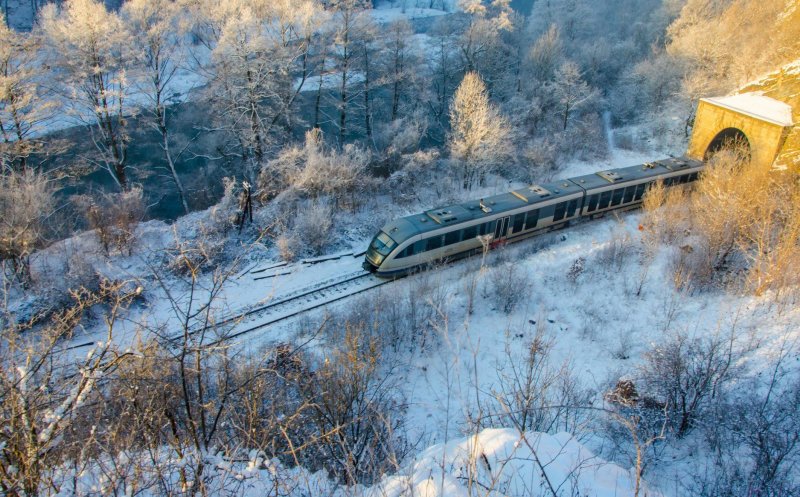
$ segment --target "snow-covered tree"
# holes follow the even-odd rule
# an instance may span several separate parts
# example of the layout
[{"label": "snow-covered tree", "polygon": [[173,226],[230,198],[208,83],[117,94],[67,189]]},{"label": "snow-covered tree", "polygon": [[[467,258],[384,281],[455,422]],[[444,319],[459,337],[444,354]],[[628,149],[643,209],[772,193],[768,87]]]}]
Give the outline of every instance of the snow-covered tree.
[{"label": "snow-covered tree", "polygon": [[413,32],[410,23],[404,19],[389,24],[387,38],[387,47],[388,56],[386,60],[387,82],[391,83],[391,105],[390,120],[393,121],[400,117],[401,109],[401,104],[409,103],[412,108],[414,103],[408,102],[410,95],[411,87],[417,79],[416,74],[419,62],[418,55],[409,41]]},{"label": "snow-covered tree", "polygon": [[537,39],[528,52],[527,67],[533,77],[539,81],[548,81],[552,79],[563,55],[563,49],[558,29],[556,25],[552,25],[547,31]]},{"label": "snow-covered tree", "polygon": [[132,32],[137,34],[133,38],[138,66],[143,70],[145,78],[139,86],[140,91],[147,97],[149,109],[152,115],[152,125],[161,135],[161,145],[170,175],[176,187],[185,213],[190,212],[184,187],[177,173],[171,145],[171,136],[165,99],[170,92],[176,72],[182,63],[181,42],[181,29],[179,25],[180,10],[178,4],[170,0],[130,0],[123,5],[122,14],[124,20]]},{"label": "snow-covered tree", "polygon": [[5,19],[0,13],[0,140],[0,156],[16,169],[23,169],[27,167],[30,154],[41,149],[43,143],[35,137],[43,130],[42,124],[54,115],[55,103],[49,98],[42,85],[45,70],[38,57],[40,53],[40,39],[33,34],[17,32],[6,25]]},{"label": "snow-covered tree", "polygon": [[503,33],[513,29],[512,12],[510,5],[510,0],[492,0],[488,2],[480,0],[461,0],[459,5],[462,10],[470,15],[467,24],[458,40],[458,46],[462,61],[463,70],[468,72],[475,71],[485,80],[490,88],[512,72],[511,56],[513,51],[505,42],[502,37]]},{"label": "snow-covered tree", "polygon": [[315,198],[326,196],[334,200],[337,208],[349,204],[352,209],[358,202],[357,194],[370,183],[366,171],[370,158],[369,152],[363,148],[349,144],[339,150],[325,145],[321,131],[316,128],[306,132],[304,147],[291,146],[282,151],[278,156],[263,167],[258,180],[259,189],[267,199],[285,189],[290,188],[308,197]]},{"label": "snow-covered tree", "polygon": [[1,166],[0,173],[0,259],[5,267],[5,262],[9,261],[12,266],[12,274],[24,284],[30,283],[30,270],[29,257],[36,250],[42,247],[45,240],[44,219],[52,212],[53,200],[51,186],[44,175],[29,168],[17,172],[9,167]]},{"label": "snow-covered tree", "polygon": [[506,121],[495,106],[490,103],[485,84],[477,73],[469,72],[464,77],[456,91],[450,108],[451,132],[449,146],[452,157],[457,161],[462,176],[464,188],[471,188],[477,179],[482,178],[493,165],[501,162],[503,158],[509,155],[511,146],[509,138],[510,133]]},{"label": "snow-covered tree", "polygon": [[333,2],[334,14],[333,20],[335,28],[333,46],[331,57],[335,65],[335,69],[340,79],[337,106],[339,115],[337,125],[340,144],[343,144],[347,136],[351,109],[353,103],[359,96],[357,92],[351,91],[351,87],[359,79],[358,68],[358,59],[363,55],[358,49],[359,45],[369,30],[370,25],[365,10],[369,3],[362,0],[337,0]]},{"label": "snow-covered tree", "polygon": [[132,55],[130,48],[132,44],[130,32],[117,14],[107,9],[102,1],[94,0],[68,0],[59,6],[52,4],[42,9],[41,24],[49,44],[53,51],[53,63],[66,84],[64,88],[71,104],[73,117],[90,126],[91,137],[99,153],[98,165],[107,170],[120,189],[127,189],[129,184],[128,171],[128,147],[130,140],[128,129],[128,118],[133,111],[128,102],[131,91],[128,79],[128,72]]},{"label": "snow-covered tree", "polygon": [[[255,173],[262,163],[272,140],[271,133],[279,122],[291,123],[290,111],[310,72],[308,52],[312,35],[322,18],[319,4],[313,0],[301,2],[254,0],[238,0],[221,4],[210,0],[200,0],[193,6],[196,17],[195,34],[211,52],[210,61],[199,69],[208,77],[207,97],[218,118],[218,129],[228,132],[234,139],[237,149],[231,153],[241,156],[248,170],[248,175]],[[299,83],[295,85],[295,77],[299,71]]]},{"label": "snow-covered tree", "polygon": [[556,70],[552,86],[553,94],[555,98],[557,108],[556,113],[561,116],[563,127],[563,131],[567,129],[570,120],[574,115],[576,111],[583,107],[589,106],[594,100],[598,98],[598,93],[583,80],[579,67],[573,62],[567,61]]}]

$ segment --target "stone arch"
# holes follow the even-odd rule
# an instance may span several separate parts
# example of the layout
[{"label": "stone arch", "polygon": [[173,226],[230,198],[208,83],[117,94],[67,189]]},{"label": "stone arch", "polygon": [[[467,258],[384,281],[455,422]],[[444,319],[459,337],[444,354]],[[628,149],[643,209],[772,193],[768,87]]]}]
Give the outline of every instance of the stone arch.
[{"label": "stone arch", "polygon": [[771,166],[782,149],[789,133],[794,126],[792,119],[792,109],[788,104],[757,94],[740,94],[724,97],[705,98],[699,100],[687,156],[699,160],[704,160],[715,151],[724,147],[726,141],[738,138],[748,145],[744,152],[750,157],[752,165]]},{"label": "stone arch", "polygon": [[744,131],[736,127],[729,127],[723,129],[717,133],[715,137],[711,140],[706,148],[704,155],[704,160],[707,160],[721,150],[730,149],[738,149],[748,157],[751,155],[751,148],[750,141]]}]

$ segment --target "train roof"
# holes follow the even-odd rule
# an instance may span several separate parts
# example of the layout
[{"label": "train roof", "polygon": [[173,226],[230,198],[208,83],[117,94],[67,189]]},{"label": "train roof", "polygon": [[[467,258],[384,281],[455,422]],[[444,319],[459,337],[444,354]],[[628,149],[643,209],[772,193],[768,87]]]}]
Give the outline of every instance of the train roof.
[{"label": "train roof", "polygon": [[570,178],[570,180],[585,189],[591,189],[605,187],[613,184],[650,178],[666,174],[696,167],[703,164],[699,161],[684,157],[679,158],[670,158],[622,168],[606,170],[591,174]]},{"label": "train roof", "polygon": [[417,234],[436,230],[451,224],[457,224],[468,221],[481,219],[529,205],[563,197],[582,192],[582,188],[568,180],[563,180],[557,182],[534,185],[484,198],[436,208],[420,213],[393,220],[383,227],[383,231],[398,242],[402,241]]},{"label": "train roof", "polygon": [[628,167],[603,171],[596,173],[542,184],[538,184],[481,199],[436,208],[420,213],[393,220],[383,227],[383,231],[399,243],[417,234],[433,231],[452,224],[481,219],[529,205],[569,196],[590,189],[641,179],[645,179],[702,165],[700,161],[683,157],[666,159]]}]

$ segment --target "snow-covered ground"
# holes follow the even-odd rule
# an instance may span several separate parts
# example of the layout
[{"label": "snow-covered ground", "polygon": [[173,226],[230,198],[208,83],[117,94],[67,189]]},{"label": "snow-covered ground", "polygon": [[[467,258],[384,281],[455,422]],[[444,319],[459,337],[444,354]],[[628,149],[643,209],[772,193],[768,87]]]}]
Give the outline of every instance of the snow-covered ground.
[{"label": "snow-covered ground", "polygon": [[[716,292],[687,294],[675,290],[671,280],[671,252],[660,253],[649,263],[642,264],[639,211],[576,225],[568,229],[502,248],[488,255],[487,268],[479,274],[474,313],[467,314],[467,285],[478,269],[474,261],[457,262],[435,272],[401,280],[372,291],[403,299],[423,277],[444,289],[446,314],[435,325],[435,345],[398,355],[398,395],[404,400],[407,437],[429,447],[404,463],[404,470],[380,483],[378,495],[398,495],[404,487],[420,495],[465,495],[463,452],[471,447],[475,415],[494,403],[511,364],[520,363],[537,332],[553,343],[549,361],[554,365],[565,364],[593,400],[593,407],[604,406],[603,394],[618,380],[633,373],[650,347],[675,330],[699,337],[729,332],[735,326],[740,340],[758,343],[742,361],[749,374],[757,375],[775,356],[782,343],[800,340],[800,310],[773,307],[771,297],[733,296]],[[135,279],[144,285],[146,303],[131,309],[115,338],[126,347],[147,330],[180,328],[163,288],[148,274],[151,257],[174,242],[174,230],[190,230],[209,214],[198,211],[171,226],[152,220],[139,228],[138,256],[104,258],[89,233],[59,243],[33,258],[35,267],[64,253],[80,253],[101,273],[114,279]],[[218,316],[225,316],[308,289],[341,276],[359,272],[362,259],[347,253],[331,260],[300,262],[276,267],[274,253],[255,245],[231,272],[216,301]],[[525,434],[526,443],[543,444],[536,452],[554,460],[545,472],[554,480],[566,475],[577,461],[587,462],[568,484],[590,496],[630,495],[631,460],[622,456],[610,466],[590,453],[604,451],[604,437],[581,425],[577,441],[565,435]],[[538,489],[542,482],[519,432],[507,429],[478,431],[479,445],[488,462],[478,464],[475,475],[488,481],[503,482],[499,495],[519,495],[517,489]],[[665,495],[680,495],[677,483],[704,452],[703,441],[690,438],[676,451],[649,468],[644,477]],[[252,350],[296,338],[297,321],[288,321],[240,337],[234,346]],[[565,177],[657,159],[654,155],[615,150],[606,161],[569,164],[558,176]],[[493,281],[513,274],[521,276],[523,298],[512,312],[504,313],[494,294]],[[173,296],[188,290],[179,278],[161,275]],[[347,300],[311,313],[311,319],[354,304]],[[74,339],[76,344],[102,339],[102,332],[90,330]],[[350,240],[350,252],[360,253],[369,241],[367,237]],[[200,288],[212,287],[209,275],[201,277]],[[509,454],[516,456],[503,464]]]}]

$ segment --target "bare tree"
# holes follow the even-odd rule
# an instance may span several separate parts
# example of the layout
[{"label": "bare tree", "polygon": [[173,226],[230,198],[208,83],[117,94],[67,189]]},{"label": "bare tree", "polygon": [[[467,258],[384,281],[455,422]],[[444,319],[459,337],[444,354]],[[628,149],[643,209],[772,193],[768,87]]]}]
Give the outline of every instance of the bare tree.
[{"label": "bare tree", "polygon": [[46,177],[41,173],[28,169],[17,172],[7,166],[0,170],[0,259],[3,263],[3,274],[5,274],[5,262],[10,261],[12,265],[12,272],[25,286],[31,282],[30,257],[37,249],[41,248],[46,240],[45,231],[45,220],[53,212],[54,204],[52,188]]},{"label": "bare tree", "polygon": [[[3,429],[0,433],[0,487],[7,496],[35,496],[47,488],[57,488],[58,469],[64,449],[64,434],[81,419],[76,414],[82,406],[88,402],[110,372],[114,370],[128,354],[117,352],[112,345],[117,321],[128,302],[140,292],[139,288],[128,292],[120,284],[105,284],[96,295],[84,290],[73,291],[74,305],[58,313],[42,328],[30,333],[31,323],[18,324],[8,313],[2,316],[0,371],[0,413]],[[107,304],[109,309],[104,316],[106,336],[91,349],[84,359],[70,359],[64,347],[64,342],[72,337],[87,311],[99,304]]]},{"label": "bare tree", "polygon": [[563,125],[563,130],[567,129],[569,122],[575,111],[583,107],[589,106],[598,96],[597,91],[593,89],[582,79],[579,67],[574,63],[569,61],[562,64],[555,72],[555,77],[553,85],[554,96],[558,106],[558,114],[562,115]]},{"label": "bare tree", "polygon": [[389,26],[388,41],[389,56],[388,61],[389,66],[388,71],[392,89],[391,108],[390,120],[394,121],[400,116],[401,102],[405,102],[408,97],[407,93],[415,78],[415,72],[418,62],[414,50],[409,42],[412,32],[410,23],[404,19],[393,23]]},{"label": "bare tree", "polygon": [[149,101],[153,127],[158,131],[161,137],[161,145],[170,175],[176,187],[185,213],[189,212],[185,189],[177,172],[175,162],[180,158],[181,152],[174,157],[171,149],[170,128],[168,124],[166,99],[170,92],[176,72],[182,63],[181,46],[182,35],[181,28],[178,24],[179,7],[176,2],[165,0],[132,0],[123,4],[122,15],[130,30],[137,35],[133,37],[138,63],[144,71],[146,80],[141,89]]},{"label": "bare tree", "polygon": [[136,230],[144,215],[145,208],[143,200],[143,190],[139,187],[134,187],[127,191],[115,194],[106,194],[97,199],[86,197],[79,199],[78,203],[82,204],[89,226],[96,231],[97,238],[106,255],[110,255],[112,247],[116,249],[121,253],[131,255],[135,241]]},{"label": "bare tree", "polygon": [[352,103],[358,96],[350,93],[350,88],[356,80],[357,61],[360,56],[358,49],[358,44],[367,21],[364,11],[366,7],[364,0],[337,0],[333,3],[334,11],[334,21],[336,28],[333,42],[335,49],[331,55],[336,64],[336,70],[340,75],[338,102],[339,119],[337,124],[339,144],[343,145],[347,135],[349,110]]},{"label": "bare tree", "polygon": [[131,58],[131,40],[129,31],[117,14],[106,9],[105,5],[97,0],[69,0],[60,7],[50,3],[42,11],[41,24],[47,39],[54,52],[54,63],[67,78],[69,92],[67,96],[73,105],[73,117],[90,126],[92,139],[100,155],[99,164],[107,170],[119,188],[125,190],[129,185],[128,170],[128,145],[130,141],[128,130],[128,119],[133,111],[127,100],[130,93],[127,76]]},{"label": "bare tree", "polygon": [[45,70],[39,59],[41,45],[39,36],[31,33],[20,33],[8,27],[4,17],[0,21],[0,137],[3,141],[0,145],[0,158],[4,158],[15,169],[26,169],[31,154],[42,150],[43,144],[38,136],[43,130],[44,123],[53,117],[56,105],[50,98],[44,86]]}]

